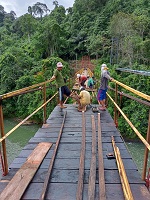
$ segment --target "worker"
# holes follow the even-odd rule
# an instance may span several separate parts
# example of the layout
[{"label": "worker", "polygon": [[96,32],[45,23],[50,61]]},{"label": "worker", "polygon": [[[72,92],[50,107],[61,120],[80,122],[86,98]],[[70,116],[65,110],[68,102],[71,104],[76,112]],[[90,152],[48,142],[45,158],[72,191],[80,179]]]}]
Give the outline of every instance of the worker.
[{"label": "worker", "polygon": [[85,87],[85,83],[87,79],[87,76],[83,75],[77,74],[77,78],[79,85],[80,86],[81,86]]},{"label": "worker", "polygon": [[88,88],[92,89],[94,85],[94,82],[93,77],[89,77],[88,82],[87,84]]},{"label": "worker", "polygon": [[57,67],[54,71],[53,75],[50,80],[52,80],[50,81],[56,80],[56,81],[58,88],[59,94],[60,108],[62,109],[67,107],[63,105],[64,97],[65,94],[68,98],[70,96],[71,92],[68,87],[67,87],[61,72],[63,67],[62,63],[60,62],[58,62],[57,65]]},{"label": "worker", "polygon": [[114,80],[110,75],[108,71],[108,68],[106,64],[102,64],[101,67],[101,74],[100,87],[98,91],[97,98],[99,105],[102,105],[99,108],[99,110],[105,111],[106,109],[106,94],[108,87],[108,80],[112,81]]},{"label": "worker", "polygon": [[90,93],[88,91],[87,92],[83,86],[80,87],[80,91],[79,95],[75,92],[71,94],[71,97],[75,99],[79,105],[78,106],[78,111],[83,112],[81,111],[86,111],[87,105],[90,105],[91,103],[92,98],[91,97]]}]

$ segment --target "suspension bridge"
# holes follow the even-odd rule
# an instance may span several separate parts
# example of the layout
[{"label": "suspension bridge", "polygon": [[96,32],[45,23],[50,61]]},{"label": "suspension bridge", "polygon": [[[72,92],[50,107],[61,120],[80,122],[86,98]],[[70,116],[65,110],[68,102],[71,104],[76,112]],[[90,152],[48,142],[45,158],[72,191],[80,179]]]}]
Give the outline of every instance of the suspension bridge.
[{"label": "suspension bridge", "polygon": [[[16,91],[2,95],[0,99],[1,132],[2,154],[3,159],[2,166],[4,175],[0,181],[0,199],[5,200],[29,199],[74,200],[88,199],[113,200],[135,199],[136,200],[146,200],[150,199],[149,187],[150,181],[150,175],[146,180],[148,169],[147,163],[148,157],[148,153],[150,149],[150,116],[148,120],[148,126],[147,137],[145,140],[140,133],[119,107],[117,103],[117,97],[120,93],[115,86],[115,100],[113,100],[108,91],[108,97],[114,104],[114,118],[113,120],[108,111],[101,111],[92,108],[98,108],[98,104],[92,104],[92,107],[87,107],[86,112],[77,112],[77,104],[68,104],[65,100],[66,109],[60,109],[57,104],[54,109],[46,119],[46,105],[52,100],[56,101],[57,92],[48,100],[46,100],[46,85],[49,81],[42,83],[38,84]],[[34,112],[6,134],[4,132],[3,117],[2,100],[28,92],[36,88],[42,90],[44,102],[42,106],[36,109]],[[12,163],[8,166],[7,162],[6,145],[6,138],[16,130],[21,125],[42,108],[43,108],[43,125],[29,141]],[[145,146],[144,164],[142,177],[141,178],[136,165],[128,151],[125,143],[117,127],[118,110]],[[142,103],[149,107],[150,96],[135,90],[114,79],[114,83],[139,96],[144,99]],[[92,95],[95,94],[95,90],[88,90]],[[77,72],[84,72],[84,68]],[[77,86],[72,88],[78,91]],[[89,67],[87,72],[90,73]]]}]

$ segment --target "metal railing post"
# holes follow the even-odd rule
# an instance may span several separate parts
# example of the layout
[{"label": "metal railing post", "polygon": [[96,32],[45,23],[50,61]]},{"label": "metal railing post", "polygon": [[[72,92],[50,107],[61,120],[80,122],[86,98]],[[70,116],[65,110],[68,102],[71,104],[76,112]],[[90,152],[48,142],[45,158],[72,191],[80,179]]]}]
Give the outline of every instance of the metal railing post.
[{"label": "metal railing post", "polygon": [[[114,121],[116,125],[116,127],[118,127],[118,123],[117,110],[116,106],[114,106]],[[115,102],[117,105],[118,93],[118,86],[116,82],[115,84]]]},{"label": "metal railing post", "polygon": [[[146,172],[147,168],[148,157],[149,151],[147,147],[145,147],[144,162],[143,171],[142,176],[142,180],[145,180],[146,176]],[[146,139],[149,144],[150,144],[150,111],[149,109],[149,114],[148,125],[147,134],[147,138]]]},{"label": "metal railing post", "polygon": [[[4,176],[8,174],[8,164],[7,160],[6,145],[5,140],[3,140],[2,143],[2,149],[4,162],[3,163],[4,165],[3,168],[4,166],[3,173]],[[5,134],[4,133],[4,123],[3,116],[2,105],[2,101],[0,98],[0,124],[1,136],[2,138]]]}]

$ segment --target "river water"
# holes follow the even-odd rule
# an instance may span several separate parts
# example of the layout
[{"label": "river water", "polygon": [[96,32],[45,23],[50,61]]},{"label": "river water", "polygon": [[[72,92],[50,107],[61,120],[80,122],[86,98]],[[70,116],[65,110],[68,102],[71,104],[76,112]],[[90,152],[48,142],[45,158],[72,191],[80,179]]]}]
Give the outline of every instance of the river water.
[{"label": "river water", "polygon": [[[144,159],[145,147],[143,143],[135,142],[126,142],[126,143],[128,150],[130,153],[140,173],[142,176],[142,172],[144,163]],[[149,152],[148,161],[148,163],[147,172],[150,167],[150,154]]]},{"label": "river water", "polygon": [[[10,165],[14,159],[21,151],[23,147],[27,144],[31,137],[33,137],[37,131],[40,127],[39,125],[34,124],[32,125],[23,125],[21,126],[12,133],[6,140],[6,147],[8,159],[8,165]],[[5,134],[19,123],[11,119],[4,119],[4,130]]]},{"label": "river water", "polygon": [[[10,165],[14,159],[20,153],[22,149],[28,142],[30,138],[34,136],[34,135],[41,126],[39,125],[33,124],[35,125],[23,125],[20,127],[9,136],[6,140],[6,144],[8,160],[8,165]],[[131,155],[140,173],[141,175],[142,173],[143,164],[144,154],[144,145],[140,143],[128,142],[126,142],[126,144]],[[4,122],[5,129],[5,133],[6,133],[11,129],[19,123],[11,119],[5,119]],[[148,163],[148,167],[150,167],[150,154],[149,156]]]}]

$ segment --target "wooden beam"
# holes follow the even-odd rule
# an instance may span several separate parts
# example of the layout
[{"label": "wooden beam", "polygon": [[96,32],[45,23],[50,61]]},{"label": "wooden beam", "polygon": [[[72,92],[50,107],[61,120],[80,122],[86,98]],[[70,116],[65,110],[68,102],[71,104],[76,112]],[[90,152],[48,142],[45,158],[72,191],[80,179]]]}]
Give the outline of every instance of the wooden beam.
[{"label": "wooden beam", "polygon": [[88,193],[88,200],[94,200],[95,198],[95,190],[96,174],[96,151],[97,147],[96,142],[96,129],[94,116],[93,115],[91,116],[92,122],[92,155],[91,159],[90,172],[89,178]]},{"label": "wooden beam", "polygon": [[99,174],[99,199],[102,200],[106,200],[106,191],[105,184],[104,169],[103,153],[102,146],[101,125],[100,117],[100,113],[98,113],[98,158]]},{"label": "wooden beam", "polygon": [[25,190],[36,172],[48,151],[51,148],[52,144],[53,143],[42,142],[37,145],[37,146],[29,156],[26,161],[17,172],[6,187],[2,192],[0,195],[0,199],[7,200],[20,200]]},{"label": "wooden beam", "polygon": [[79,173],[78,182],[76,196],[76,200],[82,200],[83,198],[83,187],[84,175],[84,171],[85,157],[86,139],[86,134],[85,123],[86,125],[85,120],[85,116],[83,110],[82,113],[82,140],[81,145],[80,160]]}]

